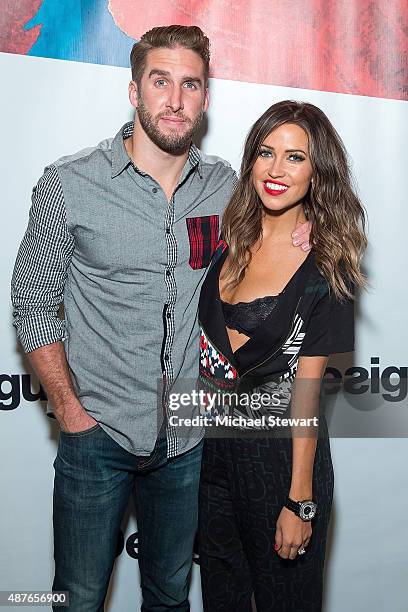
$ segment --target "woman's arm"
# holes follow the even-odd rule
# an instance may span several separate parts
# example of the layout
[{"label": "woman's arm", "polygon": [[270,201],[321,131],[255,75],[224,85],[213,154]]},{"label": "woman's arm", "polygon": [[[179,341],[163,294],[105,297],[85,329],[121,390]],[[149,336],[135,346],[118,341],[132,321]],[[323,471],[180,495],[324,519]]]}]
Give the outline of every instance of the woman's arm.
[{"label": "woman's arm", "polygon": [[[319,401],[321,382],[327,362],[327,357],[319,356],[307,357],[303,356],[299,358],[298,368],[292,391],[291,410],[290,418],[310,419],[309,426],[292,426],[292,473],[290,490],[288,496],[295,501],[313,500],[312,482],[313,478],[313,469],[318,433],[317,420],[319,416]],[[277,521],[275,540],[275,549],[282,558],[294,559],[298,553],[299,548],[307,547],[312,533],[311,522],[304,522],[290,510],[284,506]]]},{"label": "woman's arm", "polygon": [[310,426],[292,426],[292,476],[289,497],[296,500],[312,499],[312,486],[313,468],[318,432],[314,419],[319,417],[319,399],[321,382],[326,366],[328,358],[323,356],[307,357],[299,357],[298,368],[292,391],[291,408],[291,418],[310,419]]}]

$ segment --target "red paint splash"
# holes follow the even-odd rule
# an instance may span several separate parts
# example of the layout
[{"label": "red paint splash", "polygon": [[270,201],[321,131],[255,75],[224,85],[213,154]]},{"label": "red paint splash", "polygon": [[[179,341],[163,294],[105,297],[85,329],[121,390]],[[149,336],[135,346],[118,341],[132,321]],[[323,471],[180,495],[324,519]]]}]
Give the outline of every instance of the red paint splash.
[{"label": "red paint splash", "polygon": [[127,34],[136,39],[153,26],[175,23],[200,26],[210,38],[212,53],[212,76],[218,78],[378,97],[408,100],[408,3],[404,0],[338,0],[331,2],[323,0],[197,0],[109,0],[109,9],[117,25]]},{"label": "red paint splash", "polygon": [[40,33],[41,26],[36,26],[25,32],[24,26],[37,12],[43,0],[6,0],[2,4],[0,15],[0,48],[2,52],[21,54],[26,54],[31,48],[36,41]]}]

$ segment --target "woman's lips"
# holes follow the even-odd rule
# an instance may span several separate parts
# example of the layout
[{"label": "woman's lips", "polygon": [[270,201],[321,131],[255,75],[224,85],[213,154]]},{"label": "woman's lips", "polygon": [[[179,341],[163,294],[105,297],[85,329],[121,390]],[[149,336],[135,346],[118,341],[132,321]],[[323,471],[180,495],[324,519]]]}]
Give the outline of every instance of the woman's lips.
[{"label": "woman's lips", "polygon": [[265,181],[263,182],[264,188],[264,190],[269,194],[273,196],[279,196],[283,194],[287,191],[289,187],[283,183],[271,181]]}]

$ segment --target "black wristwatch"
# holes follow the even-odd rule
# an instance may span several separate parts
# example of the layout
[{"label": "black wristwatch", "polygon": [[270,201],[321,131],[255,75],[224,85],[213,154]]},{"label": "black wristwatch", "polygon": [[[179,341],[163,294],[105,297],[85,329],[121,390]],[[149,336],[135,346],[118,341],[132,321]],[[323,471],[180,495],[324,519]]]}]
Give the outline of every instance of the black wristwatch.
[{"label": "black wristwatch", "polygon": [[310,500],[294,501],[288,497],[284,506],[293,512],[304,521],[308,521],[312,520],[315,516],[317,511],[317,504]]}]

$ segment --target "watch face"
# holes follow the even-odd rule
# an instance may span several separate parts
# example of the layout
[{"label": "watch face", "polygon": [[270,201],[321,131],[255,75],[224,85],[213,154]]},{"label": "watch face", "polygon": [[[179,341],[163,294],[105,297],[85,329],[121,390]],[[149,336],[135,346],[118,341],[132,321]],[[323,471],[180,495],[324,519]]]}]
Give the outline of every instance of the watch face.
[{"label": "watch face", "polygon": [[310,501],[307,501],[300,504],[300,518],[305,521],[311,520],[316,515],[316,511],[317,507],[315,503]]}]

